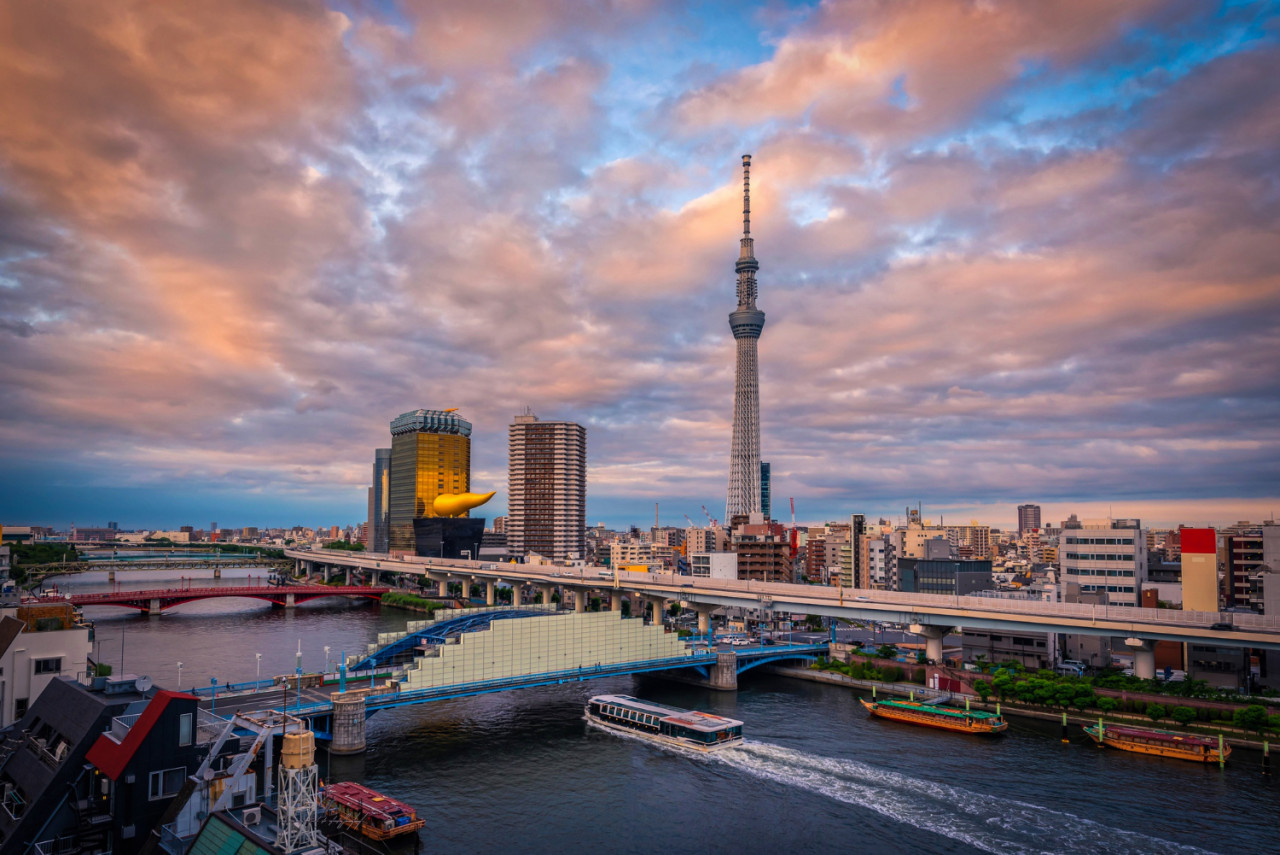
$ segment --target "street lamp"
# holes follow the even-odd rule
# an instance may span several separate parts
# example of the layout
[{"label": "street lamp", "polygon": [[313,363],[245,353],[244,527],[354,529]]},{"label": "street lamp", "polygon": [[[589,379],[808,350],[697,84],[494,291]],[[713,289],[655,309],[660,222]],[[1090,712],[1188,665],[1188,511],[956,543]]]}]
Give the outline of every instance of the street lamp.
[{"label": "street lamp", "polygon": [[261,661],[262,657],[262,653],[256,653],[255,655],[257,666],[257,673],[255,683],[260,682]]},{"label": "street lamp", "polygon": [[326,646],[323,648],[325,656],[325,666],[324,670],[327,675],[330,663],[330,646]]},{"label": "street lamp", "polygon": [[182,672],[183,664],[180,660],[177,663],[178,689],[179,691],[181,690],[182,676]]}]

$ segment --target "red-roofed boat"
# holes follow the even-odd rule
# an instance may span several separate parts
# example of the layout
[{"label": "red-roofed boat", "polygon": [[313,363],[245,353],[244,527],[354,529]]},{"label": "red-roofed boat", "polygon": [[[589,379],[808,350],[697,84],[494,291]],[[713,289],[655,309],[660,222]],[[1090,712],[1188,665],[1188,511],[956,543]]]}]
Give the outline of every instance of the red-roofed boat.
[{"label": "red-roofed boat", "polygon": [[321,801],[327,812],[344,825],[372,839],[383,841],[416,832],[425,826],[425,819],[417,818],[415,809],[404,803],[357,783],[351,782],[340,782],[324,786]]},{"label": "red-roofed boat", "polygon": [[1231,747],[1215,738],[1168,731],[1121,725],[1106,725],[1100,721],[1097,725],[1084,726],[1085,731],[1100,747],[1104,746],[1132,752],[1203,762],[1215,762],[1224,761],[1231,755]]}]

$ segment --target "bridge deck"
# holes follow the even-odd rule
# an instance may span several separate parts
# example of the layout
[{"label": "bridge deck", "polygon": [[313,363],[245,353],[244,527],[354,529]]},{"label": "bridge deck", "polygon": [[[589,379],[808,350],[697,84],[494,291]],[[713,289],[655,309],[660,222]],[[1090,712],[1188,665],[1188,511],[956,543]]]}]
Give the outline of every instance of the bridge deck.
[{"label": "bridge deck", "polygon": [[248,586],[224,586],[220,587],[130,590],[65,595],[61,597],[37,598],[31,602],[69,602],[75,606],[98,605],[116,605],[136,607],[158,599],[162,604],[176,604],[205,599],[235,597],[261,599],[282,603],[290,596],[299,601],[329,596],[354,597],[377,599],[392,589],[388,587],[350,586],[278,586],[265,584]]}]

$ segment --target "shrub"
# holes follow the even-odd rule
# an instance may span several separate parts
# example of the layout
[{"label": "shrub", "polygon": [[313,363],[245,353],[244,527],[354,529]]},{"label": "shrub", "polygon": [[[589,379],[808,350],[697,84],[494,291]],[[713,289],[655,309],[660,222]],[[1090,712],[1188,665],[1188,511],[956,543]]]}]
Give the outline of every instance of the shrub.
[{"label": "shrub", "polygon": [[1147,706],[1146,713],[1152,720],[1153,722],[1157,722],[1166,716],[1167,712],[1164,706],[1156,703],[1152,703]]},{"label": "shrub", "polygon": [[1197,718],[1197,713],[1194,708],[1183,706],[1175,706],[1169,712],[1169,716],[1178,724],[1184,726],[1188,725]]},{"label": "shrub", "polygon": [[1103,713],[1112,713],[1118,706],[1118,702],[1114,697],[1104,696],[1097,699],[1097,706]]},{"label": "shrub", "polygon": [[396,591],[391,591],[382,595],[380,602],[385,605],[425,609],[432,616],[436,610],[443,608],[443,604],[414,595]]},{"label": "shrub", "polygon": [[882,668],[882,680],[885,682],[900,682],[903,676],[903,669],[899,666],[893,665]]},{"label": "shrub", "polygon": [[913,682],[923,685],[926,680],[926,669],[922,667],[917,667],[912,674],[912,682]]},{"label": "shrub", "polygon": [[988,698],[992,692],[992,686],[991,682],[985,679],[979,679],[974,682],[973,687],[975,692],[980,698],[983,703],[986,703]]}]

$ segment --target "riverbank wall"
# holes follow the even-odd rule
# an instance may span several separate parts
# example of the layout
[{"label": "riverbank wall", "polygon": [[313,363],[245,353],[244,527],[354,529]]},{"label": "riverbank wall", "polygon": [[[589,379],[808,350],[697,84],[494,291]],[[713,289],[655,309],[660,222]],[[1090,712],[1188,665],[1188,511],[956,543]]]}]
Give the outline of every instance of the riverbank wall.
[{"label": "riverbank wall", "polygon": [[[855,679],[841,674],[802,667],[779,665],[764,665],[759,669],[766,673],[814,682],[838,685],[871,693],[873,688],[877,694],[889,694],[902,697],[931,698],[953,694],[910,683],[883,683],[875,681]],[[970,708],[995,712],[998,706],[1000,714],[1048,721],[1063,722],[1063,712],[1028,707],[1014,702],[997,703],[992,701],[985,704],[976,698],[969,698]],[[1239,729],[1229,726],[1211,728],[1214,734],[1221,732],[1226,742],[1232,746],[1265,751],[1269,744],[1251,738]],[[1114,712],[1104,715],[1108,721],[1150,727],[1164,727],[1168,724],[1155,724],[1147,717]],[[1068,712],[1065,719],[1069,724],[1092,725],[1098,721],[1099,716]],[[1204,734],[1206,729],[1199,729],[1196,733]]]}]

